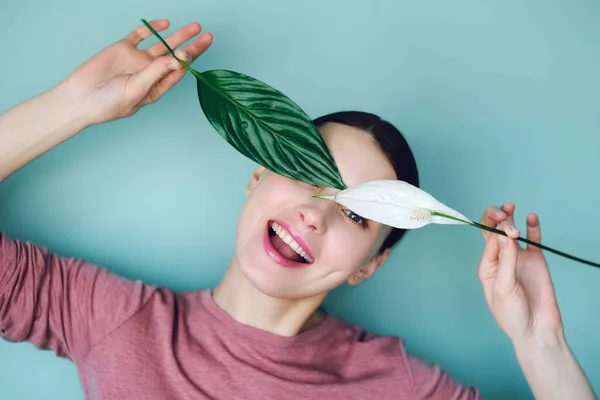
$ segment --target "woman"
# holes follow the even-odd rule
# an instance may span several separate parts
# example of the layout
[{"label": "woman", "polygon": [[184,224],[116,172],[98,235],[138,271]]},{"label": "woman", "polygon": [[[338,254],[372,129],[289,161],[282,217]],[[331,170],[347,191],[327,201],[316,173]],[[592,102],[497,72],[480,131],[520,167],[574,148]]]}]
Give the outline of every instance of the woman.
[{"label": "woman", "polygon": [[[252,175],[246,190],[248,197],[239,217],[235,255],[224,277],[216,288],[181,294],[127,280],[80,260],[62,258],[41,247],[0,236],[0,334],[8,341],[26,341],[74,361],[87,397],[97,399],[145,398],[150,399],[235,398],[278,399],[318,398],[323,399],[478,399],[478,390],[462,386],[438,369],[406,354],[400,339],[370,334],[318,311],[327,292],[345,282],[355,285],[374,275],[404,232],[369,221],[329,201],[314,199],[312,195],[333,190],[304,184],[259,168]],[[134,114],[140,107],[156,101],[186,73],[159,43],[144,52],[136,47],[151,33],[142,25],[124,39],[98,53],[56,87],[0,115],[0,180],[89,126]],[[484,233],[487,243],[478,269],[486,300],[501,329],[511,338],[519,362],[535,396],[541,399],[593,399],[594,393],[568,346],[545,260],[538,248],[520,249],[514,240]],[[402,179],[418,185],[417,171],[408,145],[392,126],[369,114],[339,113],[316,121],[348,186],[372,179]],[[506,230],[513,239],[519,234],[513,224],[514,205],[508,204],[501,210],[492,206],[485,213],[481,223]],[[205,32],[177,54],[191,62],[209,47],[213,37]],[[190,24],[166,39],[174,49],[200,33],[200,25]],[[538,219],[533,213],[527,219],[527,235],[533,240],[541,240]],[[168,28],[167,20],[152,21],[157,32]]]}]

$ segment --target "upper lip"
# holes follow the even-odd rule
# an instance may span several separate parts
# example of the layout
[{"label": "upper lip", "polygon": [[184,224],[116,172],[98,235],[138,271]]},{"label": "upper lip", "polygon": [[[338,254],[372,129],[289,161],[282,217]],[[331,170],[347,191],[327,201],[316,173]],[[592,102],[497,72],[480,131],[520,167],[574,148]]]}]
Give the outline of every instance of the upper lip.
[{"label": "upper lip", "polygon": [[278,224],[290,234],[292,238],[296,241],[310,258],[314,260],[314,258],[307,244],[306,243],[298,233],[287,223],[283,221],[279,220],[273,220]]}]

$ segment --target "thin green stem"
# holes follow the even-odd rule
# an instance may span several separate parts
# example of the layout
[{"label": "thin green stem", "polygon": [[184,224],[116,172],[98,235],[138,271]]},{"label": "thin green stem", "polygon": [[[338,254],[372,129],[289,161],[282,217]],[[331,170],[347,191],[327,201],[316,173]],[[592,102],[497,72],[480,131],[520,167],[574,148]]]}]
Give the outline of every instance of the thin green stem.
[{"label": "thin green stem", "polygon": [[[530,240],[522,237],[517,237],[516,240],[526,243],[570,259],[576,261],[589,265],[600,268],[600,264],[596,263],[573,256],[563,252],[544,245]],[[508,235],[504,231],[489,227],[473,221],[468,221],[460,219],[444,213],[434,211],[430,214],[442,217],[458,221],[477,227],[484,230],[508,237]]]},{"label": "thin green stem", "polygon": [[468,224],[471,224],[472,222],[473,221],[464,220],[447,214],[440,212],[435,211],[431,211],[431,215],[435,216],[439,216],[444,218],[453,220],[461,222]]},{"label": "thin green stem", "polygon": [[200,73],[196,71],[190,66],[182,60],[177,57],[174,52],[171,48],[166,42],[156,31],[145,19],[140,19],[148,29],[159,39],[175,59],[181,64],[196,77],[204,82],[204,77],[202,77]]}]

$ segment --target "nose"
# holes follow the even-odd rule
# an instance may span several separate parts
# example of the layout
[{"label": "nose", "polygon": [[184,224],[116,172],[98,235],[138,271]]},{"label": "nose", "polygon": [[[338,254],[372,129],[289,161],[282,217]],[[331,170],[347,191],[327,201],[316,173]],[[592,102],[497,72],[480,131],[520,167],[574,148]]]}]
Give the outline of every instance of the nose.
[{"label": "nose", "polygon": [[304,227],[316,234],[324,234],[327,230],[327,218],[330,201],[316,200],[313,202],[300,206],[297,211],[300,219]]}]

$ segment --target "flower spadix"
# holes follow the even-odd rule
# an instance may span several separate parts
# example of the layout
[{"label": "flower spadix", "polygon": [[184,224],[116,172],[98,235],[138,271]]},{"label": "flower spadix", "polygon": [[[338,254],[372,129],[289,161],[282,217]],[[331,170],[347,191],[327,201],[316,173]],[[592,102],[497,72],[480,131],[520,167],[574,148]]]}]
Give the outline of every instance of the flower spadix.
[{"label": "flower spadix", "polygon": [[323,195],[314,197],[332,200],[346,207],[362,217],[393,227],[403,229],[416,229],[432,223],[439,224],[473,224],[468,218],[440,202],[426,192],[415,186],[401,180],[372,180],[345,189],[334,195]]}]

